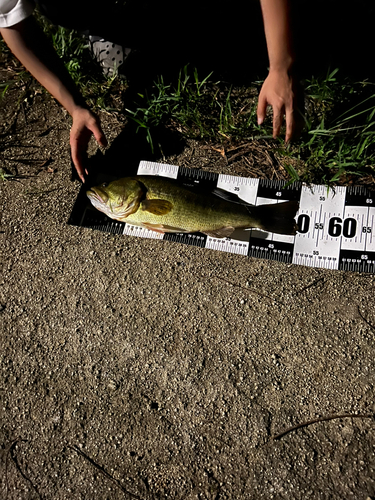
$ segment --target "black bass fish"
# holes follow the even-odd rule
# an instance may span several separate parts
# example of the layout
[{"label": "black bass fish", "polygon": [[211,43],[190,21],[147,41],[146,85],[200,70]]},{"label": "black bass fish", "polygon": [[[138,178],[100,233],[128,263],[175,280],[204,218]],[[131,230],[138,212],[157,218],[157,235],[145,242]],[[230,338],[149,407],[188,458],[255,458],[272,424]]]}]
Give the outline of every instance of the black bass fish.
[{"label": "black bass fish", "polygon": [[257,206],[251,205],[235,197],[237,202],[233,202],[233,195],[217,188],[212,193],[202,194],[183,186],[173,179],[155,176],[136,176],[124,178],[108,183],[104,183],[87,191],[87,195],[93,206],[111,218],[162,233],[172,232],[179,233],[188,233],[199,232],[218,238],[229,237],[235,229],[244,229],[257,228],[268,232],[291,235],[295,235],[298,229],[297,225],[294,219],[299,207],[299,201],[291,201]]}]

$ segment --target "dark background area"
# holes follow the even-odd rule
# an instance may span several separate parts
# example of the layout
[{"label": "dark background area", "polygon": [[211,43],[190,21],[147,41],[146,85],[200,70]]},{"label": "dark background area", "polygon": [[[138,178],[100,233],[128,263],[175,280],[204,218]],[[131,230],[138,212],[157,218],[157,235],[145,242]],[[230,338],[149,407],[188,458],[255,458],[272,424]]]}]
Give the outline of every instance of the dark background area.
[{"label": "dark background area", "polygon": [[[131,63],[133,56],[128,62],[127,74],[143,81],[157,74],[167,75],[189,62],[202,69],[215,70],[219,77],[228,79],[237,84],[245,84],[266,75],[268,62],[260,5],[257,0],[222,2],[210,0],[193,0],[183,4],[169,0],[155,2],[130,0],[125,2],[110,0],[103,7],[103,2],[83,0],[58,3],[48,0],[41,0],[40,5],[51,21],[64,26],[74,28],[138,50],[135,67]],[[374,48],[373,27],[375,16],[374,2],[367,0],[358,0],[355,4],[332,0],[305,1],[292,0],[293,31],[298,59],[298,68],[303,78],[337,66],[350,77],[357,78],[374,78],[374,70],[371,55]]]}]

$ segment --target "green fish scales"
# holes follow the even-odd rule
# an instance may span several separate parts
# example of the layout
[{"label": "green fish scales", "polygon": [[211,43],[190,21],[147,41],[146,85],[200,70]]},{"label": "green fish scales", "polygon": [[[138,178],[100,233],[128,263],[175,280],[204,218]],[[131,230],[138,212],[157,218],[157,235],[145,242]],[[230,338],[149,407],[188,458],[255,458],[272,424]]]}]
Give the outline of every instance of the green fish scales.
[{"label": "green fish scales", "polygon": [[254,206],[222,190],[204,193],[188,188],[174,180],[163,177],[146,175],[120,179],[107,184],[105,183],[86,192],[94,207],[106,214],[110,218],[163,233],[188,233],[199,232],[219,238],[229,237],[235,229],[245,229],[256,228],[271,232],[282,234],[296,234],[297,226],[294,218],[298,210],[299,205],[297,201],[292,201],[275,204]]}]

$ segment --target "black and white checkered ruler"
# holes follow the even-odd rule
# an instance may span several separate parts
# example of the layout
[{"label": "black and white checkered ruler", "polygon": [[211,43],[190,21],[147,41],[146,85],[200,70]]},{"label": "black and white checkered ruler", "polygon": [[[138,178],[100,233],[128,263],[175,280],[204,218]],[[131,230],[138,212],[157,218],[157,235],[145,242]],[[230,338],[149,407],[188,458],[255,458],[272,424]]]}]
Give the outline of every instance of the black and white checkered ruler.
[{"label": "black and white checkered ruler", "polygon": [[[367,272],[375,272],[375,194],[363,187],[338,187],[328,190],[326,186],[315,185],[306,187],[300,183],[294,183],[286,187],[284,182],[214,174],[207,172],[148,162],[141,162],[138,171],[138,175],[158,175],[170,177],[186,182],[189,177],[192,183],[209,182],[220,188],[233,193],[249,203],[256,205],[294,200],[300,200],[300,207],[297,217],[299,232],[295,237],[268,233],[258,230],[238,230],[229,238],[221,239],[203,236],[185,235],[161,235],[162,238],[196,244],[207,248],[256,257],[267,258],[291,263],[323,268],[353,270]],[[126,227],[125,234],[132,234],[133,230]]]},{"label": "black and white checkered ruler", "polygon": [[337,187],[332,189],[319,185],[306,186],[301,183],[295,183],[285,186],[286,182],[221,175],[215,173],[163,164],[142,161],[138,168],[138,175],[156,175],[177,179],[185,185],[205,192],[217,187],[235,194],[240,198],[254,205],[283,202],[289,200],[299,200],[300,207],[296,217],[299,228],[297,236],[280,235],[257,230],[237,230],[228,238],[214,238],[199,233],[189,234],[163,234],[107,219],[104,215],[87,207],[84,211],[79,225],[129,235],[180,242],[211,249],[244,255],[321,268],[347,270],[375,273],[375,193],[363,187]]}]

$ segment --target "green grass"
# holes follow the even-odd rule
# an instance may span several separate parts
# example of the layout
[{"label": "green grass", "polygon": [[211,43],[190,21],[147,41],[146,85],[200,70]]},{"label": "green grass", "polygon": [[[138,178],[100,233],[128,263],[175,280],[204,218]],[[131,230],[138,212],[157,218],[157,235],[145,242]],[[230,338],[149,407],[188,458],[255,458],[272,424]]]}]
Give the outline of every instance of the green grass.
[{"label": "green grass", "polygon": [[256,107],[254,97],[254,91],[250,89],[235,90],[219,82],[210,81],[212,74],[200,79],[196,69],[190,71],[187,65],[180,72],[175,85],[164,83],[163,77],[159,77],[152,90],[148,92],[138,94],[138,101],[134,103],[133,109],[127,108],[126,112],[130,118],[136,122],[139,130],[144,132],[152,150],[154,151],[153,130],[162,126],[176,129],[185,136],[190,138],[211,140],[215,142],[227,139],[249,139],[262,132],[256,123]]},{"label": "green grass", "polygon": [[306,87],[306,95],[309,102],[305,131],[299,144],[293,149],[293,153],[305,162],[305,170],[315,174],[325,183],[333,183],[348,175],[358,176],[366,174],[373,169],[375,162],[375,86],[369,82],[351,82],[344,78],[338,80],[336,69],[323,78],[308,81]]},{"label": "green grass", "polygon": [[[278,140],[272,140],[272,121],[270,116],[262,127],[258,127],[256,116],[257,98],[262,82],[256,82],[250,87],[232,87],[222,82],[216,81],[211,73],[202,77],[195,69],[184,66],[174,82],[166,82],[162,75],[147,89],[139,88],[135,93],[136,97],[123,108],[127,85],[117,77],[107,78],[102,75],[100,69],[91,59],[85,40],[75,32],[50,25],[47,21],[40,17],[39,21],[78,87],[91,107],[109,110],[121,111],[136,124],[138,132],[144,135],[152,151],[156,149],[156,138],[158,129],[167,128],[177,131],[184,136],[228,147],[261,138],[274,151],[292,180],[331,184],[374,173],[375,157],[375,90],[373,82],[350,82],[336,69],[318,77],[312,77],[305,82],[305,128],[299,140],[287,146],[283,145],[283,136]],[[0,97],[4,96],[14,81],[0,85]]]},{"label": "green grass", "polygon": [[[331,184],[348,176],[361,176],[373,171],[375,160],[375,95],[372,84],[368,82],[351,82],[339,78],[337,69],[320,78],[312,78],[305,84],[306,104],[305,129],[298,141],[288,146],[284,146],[282,134],[278,141],[269,140],[269,147],[275,149],[282,158],[282,162],[291,179],[320,182]],[[272,134],[270,119],[262,128],[258,126],[256,120],[256,100],[254,90],[246,93],[246,89],[235,89],[210,80],[211,74],[200,80],[195,70],[191,75],[186,66],[180,73],[176,85],[165,85],[161,77],[155,84],[152,93],[139,94],[140,101],[135,104],[135,108],[126,110],[128,114],[138,125],[138,130],[144,131],[151,148],[154,149],[153,138],[153,130],[162,125],[175,128],[188,137],[199,138],[222,143],[248,141],[257,138],[269,139]],[[255,87],[259,90],[261,82],[256,82]]]},{"label": "green grass", "polygon": [[104,109],[108,111],[112,111],[121,109],[122,105],[120,101],[123,93],[127,87],[127,83],[118,78],[114,77],[105,77],[98,63],[94,61],[90,54],[88,40],[75,31],[51,24],[47,19],[40,15],[36,14],[37,19],[46,36],[50,39],[58,55],[62,60],[67,70],[78,88],[90,106],[97,109]]},{"label": "green grass", "polygon": [[0,168],[0,180],[3,181],[9,180],[14,178],[17,177],[13,174],[8,173],[4,168]]},{"label": "green grass", "polygon": [[[4,69],[8,67],[8,72],[3,75],[8,77],[0,83],[0,102],[4,99],[8,92],[12,87],[17,86],[23,88],[32,81],[32,77],[23,67],[19,66],[15,66],[11,64],[12,59],[14,60],[13,56],[11,52],[7,46],[2,38],[0,36],[0,56],[2,65]],[[24,93],[22,93],[22,98],[24,97]]]}]

